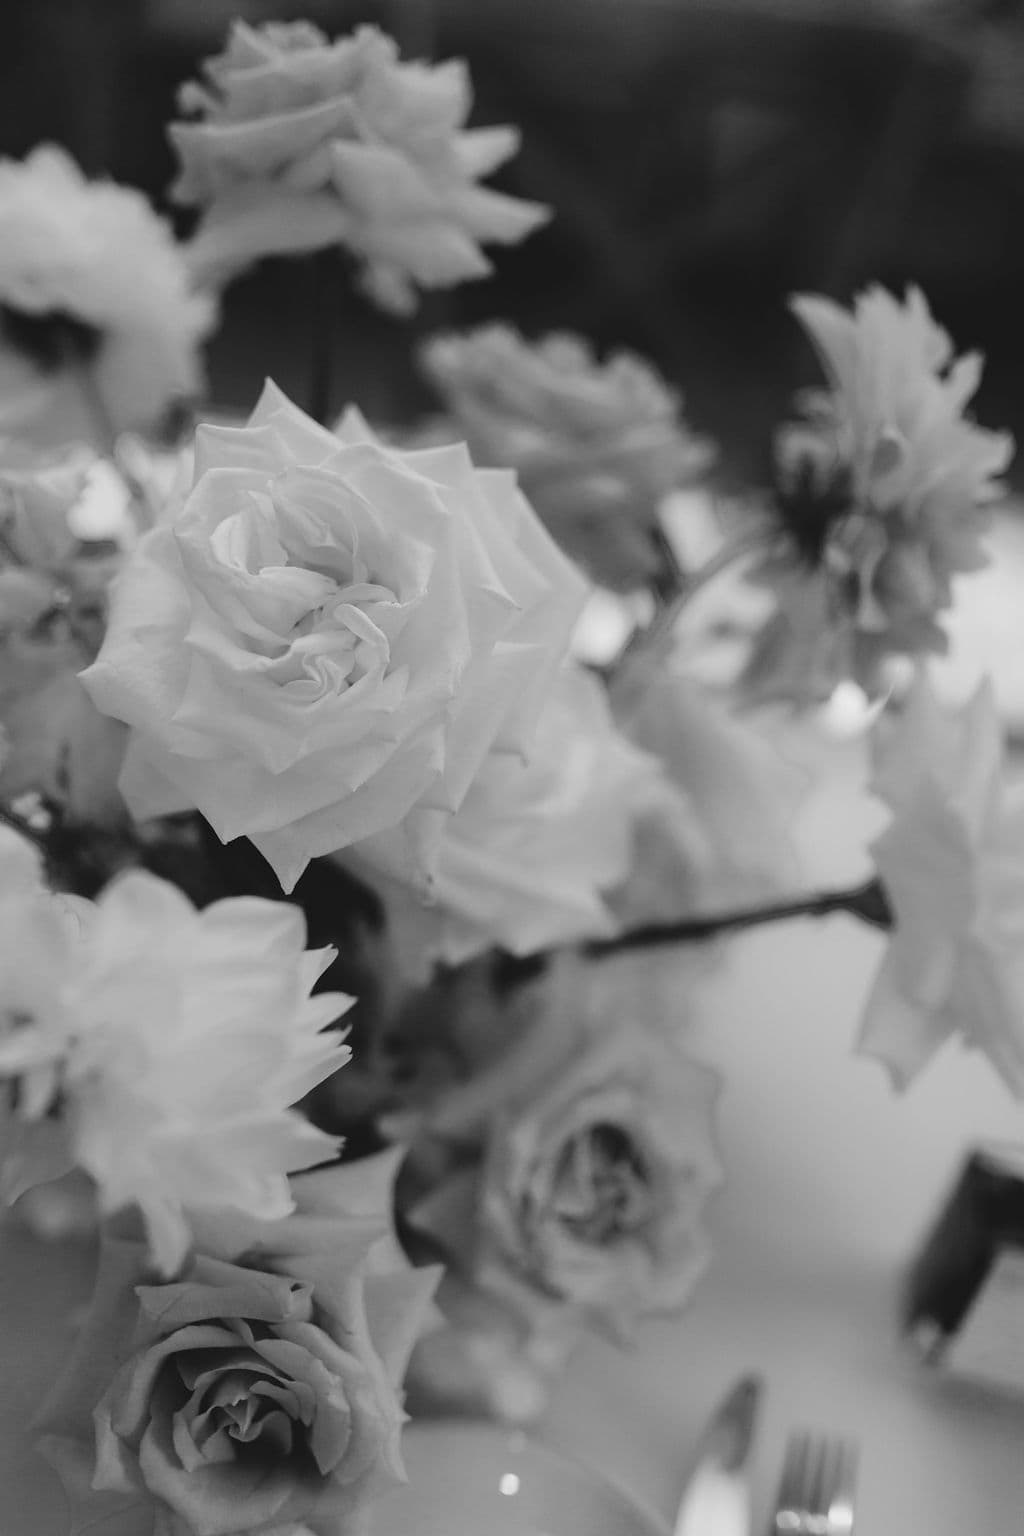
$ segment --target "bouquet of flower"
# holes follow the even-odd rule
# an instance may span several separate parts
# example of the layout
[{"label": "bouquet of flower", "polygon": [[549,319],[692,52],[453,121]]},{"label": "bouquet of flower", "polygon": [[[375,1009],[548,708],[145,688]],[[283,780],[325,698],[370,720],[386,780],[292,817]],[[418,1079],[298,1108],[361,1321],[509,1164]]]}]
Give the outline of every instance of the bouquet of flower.
[{"label": "bouquet of flower", "polygon": [[[723,516],[720,546],[702,566],[686,563],[665,512],[675,490],[712,481],[715,449],[687,427],[680,397],[644,360],[623,353],[603,361],[577,336],[525,340],[506,324],[428,340],[421,355],[440,413],[401,436],[377,433],[354,406],[328,421],[330,349],[311,357],[310,414],[268,382],[245,420],[192,425],[220,289],[256,259],[306,261],[311,303],[329,307],[349,261],[372,302],[408,314],[419,291],[486,275],[482,244],[524,239],[548,211],[480,184],[516,151],[512,128],[467,128],[471,87],[462,65],[410,63],[373,27],[331,42],[312,25],[238,25],[181,96],[175,199],[200,211],[183,243],[134,190],[85,180],[65,153],[44,146],[0,176],[0,1000],[3,1198],[50,1226],[98,1226],[97,1291],[38,1426],[81,1527],[100,1532],[132,1510],[158,1536],[362,1531],[375,1499],[400,1480],[403,1419],[441,1403],[528,1421],[582,1328],[627,1342],[644,1316],[683,1307],[708,1261],[704,1208],[721,1175],[714,1128],[717,1079],[685,1050],[688,968],[716,964],[718,935],[759,922],[839,911],[893,931],[858,1042],[905,1085],[949,1035],[985,1052],[1014,1092],[1024,1089],[1016,940],[1024,838],[989,690],[952,709],[935,697],[921,657],[942,647],[954,576],[983,564],[985,525],[1012,443],[966,416],[981,362],[958,358],[918,292],[793,301],[826,374],[777,437],[774,481]],[[851,891],[803,889],[786,830],[801,787],[757,726],[766,700],[811,712],[852,678],[871,700],[876,790],[891,816],[872,852],[878,876]],[[695,592],[732,564],[772,601],[762,631],[729,695],[710,695],[690,678],[679,620]],[[580,625],[600,589],[619,596],[629,638],[601,667],[587,661]]]}]

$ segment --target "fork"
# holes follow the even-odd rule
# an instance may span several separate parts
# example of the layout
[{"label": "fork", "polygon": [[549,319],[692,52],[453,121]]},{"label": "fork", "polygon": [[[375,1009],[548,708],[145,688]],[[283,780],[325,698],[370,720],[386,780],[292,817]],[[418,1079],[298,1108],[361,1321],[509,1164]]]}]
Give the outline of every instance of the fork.
[{"label": "fork", "polygon": [[789,1435],[775,1509],[768,1536],[849,1536],[853,1530],[857,1448],[852,1440],[803,1431]]}]

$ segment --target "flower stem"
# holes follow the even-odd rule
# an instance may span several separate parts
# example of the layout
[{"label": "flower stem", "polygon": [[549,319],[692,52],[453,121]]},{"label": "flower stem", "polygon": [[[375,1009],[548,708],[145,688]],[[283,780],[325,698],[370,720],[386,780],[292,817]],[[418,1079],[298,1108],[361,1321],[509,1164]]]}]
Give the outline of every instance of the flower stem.
[{"label": "flower stem", "polygon": [[659,608],[650,624],[631,636],[611,669],[608,679],[609,685],[615,684],[640,659],[647,666],[664,660],[671,651],[675,629],[680,617],[693,598],[717,577],[750,554],[767,549],[778,540],[778,529],[772,524],[759,522],[756,526],[732,542],[727,543],[691,574],[680,573],[678,589],[673,599]]},{"label": "flower stem", "polygon": [[645,925],[624,932],[610,939],[593,941],[586,946],[586,954],[599,957],[628,950],[714,938],[723,933],[801,917],[820,917],[839,912],[845,912],[872,926],[887,930],[894,926],[894,917],[887,894],[880,880],[876,876],[858,887],[829,891],[753,908]]}]

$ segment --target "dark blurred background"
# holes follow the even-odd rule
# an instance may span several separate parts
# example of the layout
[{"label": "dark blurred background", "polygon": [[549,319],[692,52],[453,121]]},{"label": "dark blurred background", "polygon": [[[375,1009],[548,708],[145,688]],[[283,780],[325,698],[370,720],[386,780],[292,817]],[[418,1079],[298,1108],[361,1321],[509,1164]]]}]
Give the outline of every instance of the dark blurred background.
[{"label": "dark blurred background", "polygon": [[[555,222],[516,251],[496,253],[496,278],[426,301],[415,331],[506,316],[530,333],[557,326],[581,330],[603,346],[628,344],[648,353],[683,388],[692,421],[724,443],[726,463],[738,478],[759,471],[770,427],[809,368],[783,304],[793,288],[813,288],[846,300],[866,281],[919,282],[961,348],[981,346],[990,362],[977,414],[1024,437],[1024,310],[1018,298],[1024,264],[1024,3],[971,0],[332,0],[249,0],[4,0],[5,44],[0,71],[0,153],[19,156],[46,137],[66,144],[86,170],[142,186],[161,203],[174,168],[165,135],[178,83],[221,44],[230,18],[316,20],[332,35],[369,20],[394,33],[410,57],[466,57],[476,86],[475,121],[519,123],[525,142],[499,184],[555,206]],[[212,395],[219,404],[247,406],[266,372],[302,399],[308,322],[293,267],[269,262],[234,286],[211,358]],[[410,360],[410,329],[339,293],[339,407],[349,392],[377,419],[405,420],[427,402]]]}]

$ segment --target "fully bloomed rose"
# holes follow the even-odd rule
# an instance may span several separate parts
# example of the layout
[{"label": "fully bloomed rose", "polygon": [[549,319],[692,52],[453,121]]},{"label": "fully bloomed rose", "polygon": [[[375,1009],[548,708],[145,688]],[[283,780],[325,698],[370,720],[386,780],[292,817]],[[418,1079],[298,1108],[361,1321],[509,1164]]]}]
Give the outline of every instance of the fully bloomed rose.
[{"label": "fully bloomed rose", "polygon": [[467,335],[437,336],[424,348],[424,365],[477,462],[512,467],[535,508],[561,544],[604,585],[617,590],[636,589],[657,576],[665,558],[656,537],[659,505],[668,493],[706,468],[713,451],[686,428],[681,400],[648,363],[628,353],[617,353],[600,364],[585,341],[569,334],[553,334],[532,345],[507,326],[489,325]]},{"label": "fully bloomed rose", "polygon": [[686,1057],[662,1014],[670,1003],[649,953],[595,962],[563,956],[540,997],[531,993],[531,1017],[490,1066],[429,1104],[411,1148],[405,1186],[408,1221],[449,1265],[453,1286],[467,1283],[504,1303],[537,1336],[556,1336],[583,1320],[596,1322],[616,1335],[627,1335],[638,1317],[671,1311],[685,1304],[708,1260],[701,1214],[721,1175],[714,1141],[715,1073]]},{"label": "fully bloomed rose", "polygon": [[352,1536],[364,1530],[368,1509],[379,1496],[405,1480],[400,1451],[402,1375],[436,1280],[436,1271],[385,1268],[376,1258],[383,1222],[365,1212],[365,1202],[346,1210],[333,1191],[333,1174],[317,1174],[294,1181],[299,1214],[282,1222],[255,1224],[231,1214],[207,1224],[202,1247],[176,1282],[159,1284],[146,1272],[144,1247],[129,1238],[106,1235],[95,1295],[67,1367],[40,1416],[41,1449],[62,1476],[77,1528],[99,1531],[126,1519],[141,1536]]},{"label": "fully bloomed rose", "polygon": [[172,125],[171,136],[182,162],[174,197],[205,210],[190,253],[195,270],[223,278],[267,254],[304,252],[341,244],[361,261],[363,285],[380,306],[403,313],[415,306],[415,288],[446,287],[490,272],[481,242],[515,243],[547,219],[546,209],[476,184],[516,152],[519,136],[510,128],[465,129],[472,93],[465,65],[453,61],[439,66],[401,62],[393,40],[369,26],[332,42],[311,23],[250,25],[235,21],[224,52],[204,63],[205,82],[183,86],[180,107],[195,120]]},{"label": "fully bloomed rose", "polygon": [[488,752],[525,754],[552,674],[562,658],[586,590],[541,526],[507,474],[475,471],[463,447],[406,454],[380,445],[354,415],[334,437],[268,385],[246,428],[199,430],[195,486],[176,522],[146,535],[117,583],[105,644],[83,681],[100,709],[132,726],[121,790],[139,818],[198,807],[225,841],[247,834],[290,890],[309,860],[403,824],[391,872],[429,885],[446,819],[458,806]]}]

